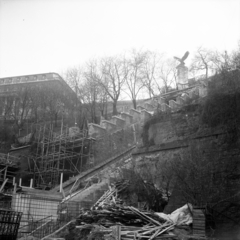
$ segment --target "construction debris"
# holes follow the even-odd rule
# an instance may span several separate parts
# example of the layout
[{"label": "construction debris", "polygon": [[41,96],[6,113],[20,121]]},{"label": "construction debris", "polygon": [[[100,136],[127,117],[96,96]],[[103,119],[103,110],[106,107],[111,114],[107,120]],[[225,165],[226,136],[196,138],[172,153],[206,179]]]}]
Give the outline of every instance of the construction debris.
[{"label": "construction debris", "polygon": [[118,189],[123,190],[126,185],[122,188],[120,188],[116,185],[110,188],[96,203],[92,208],[86,210],[82,209],[82,212],[76,220],[68,224],[68,230],[67,234],[57,232],[58,237],[65,237],[65,239],[84,239],[88,240],[91,239],[128,240],[135,239],[133,240],[142,239],[182,239],[183,236],[186,237],[192,234],[192,227],[189,225],[192,224],[192,219],[191,212],[192,208],[191,204],[187,204],[181,208],[173,212],[172,218],[161,213],[156,213],[152,211],[143,211],[131,206],[125,206],[123,202],[119,197]]},{"label": "construction debris", "polygon": [[185,204],[183,207],[179,208],[170,214],[166,215],[168,214],[160,213],[155,213],[159,216],[170,222],[174,223],[177,225],[181,225],[185,224],[187,225],[192,224],[193,220],[192,211],[193,213],[193,208],[191,204]]},{"label": "construction debris", "polygon": [[[163,219],[153,212],[143,212],[134,207],[126,206],[114,205],[105,206],[105,207],[101,209],[84,211],[75,221],[74,227],[72,224],[68,234],[71,233],[74,235],[76,235],[82,239],[95,239],[96,235],[98,235],[99,239],[120,239],[124,240],[131,239],[157,239],[168,238],[175,239],[176,235],[176,231],[174,231],[178,226],[171,222]],[[191,232],[191,228],[189,226],[185,226],[184,234],[188,234]]]}]

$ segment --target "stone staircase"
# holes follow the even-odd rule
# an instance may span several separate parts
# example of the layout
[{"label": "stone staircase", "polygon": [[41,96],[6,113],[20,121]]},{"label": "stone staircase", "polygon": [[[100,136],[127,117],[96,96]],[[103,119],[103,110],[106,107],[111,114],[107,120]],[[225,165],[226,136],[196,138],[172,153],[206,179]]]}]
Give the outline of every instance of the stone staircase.
[{"label": "stone staircase", "polygon": [[117,116],[113,116],[110,120],[104,120],[106,119],[101,120],[100,124],[91,123],[90,122],[88,126],[89,128],[89,133],[90,137],[99,138],[103,137],[106,134],[112,134],[120,130],[123,130],[133,126],[137,124],[143,125],[148,119],[150,119],[153,114],[156,107],[155,100],[150,99],[149,102],[145,102],[143,106],[138,106],[137,109],[129,109],[131,110],[126,109],[118,115]]},{"label": "stone staircase", "polygon": [[[92,123],[89,124],[89,136],[98,139],[102,137],[106,134],[113,134],[120,130],[128,130],[132,128],[134,132],[134,126],[137,124],[143,125],[146,121],[152,117],[152,115],[158,111],[167,112],[174,112],[180,110],[184,106],[195,100],[205,97],[207,94],[207,87],[203,84],[200,84],[184,89],[167,93],[160,96],[145,100],[142,106],[137,106],[137,109],[131,109],[127,112],[126,110],[122,112],[117,116],[113,116],[110,120],[102,120],[99,125]],[[100,163],[94,167],[85,172],[81,173],[74,177],[63,183],[63,189],[67,195],[68,195],[77,190],[72,187],[78,182],[82,182],[88,178],[92,177],[101,171],[107,168],[114,163],[123,161],[125,159],[130,157],[132,152],[135,148],[135,144],[124,151],[117,155]],[[60,187],[58,186],[51,190],[51,192],[60,192]]]},{"label": "stone staircase", "polygon": [[207,89],[205,84],[199,84],[194,86],[187,88],[166,93],[154,98],[148,99],[144,101],[143,105],[137,107],[137,109],[122,109],[123,111],[118,115],[113,117],[109,120],[101,120],[100,124],[96,124],[92,123],[89,124],[89,136],[97,138],[103,137],[107,133],[111,134],[119,130],[124,129],[130,126],[137,124],[143,125],[147,120],[151,118],[153,114],[157,111],[167,112],[171,112],[178,111],[183,106],[188,104],[194,100],[205,97],[207,94]]},{"label": "stone staircase", "polygon": [[[102,120],[99,125],[92,123],[89,124],[89,135],[97,140],[101,141],[101,137],[104,137],[105,134],[113,134],[120,130],[124,130],[129,131],[131,128],[134,132],[134,126],[137,124],[143,125],[146,121],[152,117],[152,115],[158,111],[167,112],[174,112],[180,110],[184,106],[195,100],[205,97],[207,94],[207,87],[203,84],[199,84],[194,86],[176,91],[170,92],[151,99],[146,99],[142,106],[137,106],[137,109],[132,109],[128,110],[124,109],[118,116],[114,116],[109,120]],[[101,171],[107,168],[111,165],[117,162],[120,162],[129,157],[130,157],[132,152],[135,147],[136,141],[135,137],[135,143],[127,149],[116,156],[115,156],[100,163],[94,167],[74,177],[63,183],[63,190],[66,194],[66,196],[72,194],[72,192],[76,192],[78,184],[84,181],[88,178],[92,177]],[[60,185],[51,190],[51,192],[60,192]]]}]

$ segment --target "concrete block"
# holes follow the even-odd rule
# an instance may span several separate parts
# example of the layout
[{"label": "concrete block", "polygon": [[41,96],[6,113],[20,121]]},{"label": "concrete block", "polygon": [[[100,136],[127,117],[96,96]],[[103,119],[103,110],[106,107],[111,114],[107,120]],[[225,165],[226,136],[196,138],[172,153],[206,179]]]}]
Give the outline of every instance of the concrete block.
[{"label": "concrete block", "polygon": [[132,124],[133,120],[133,116],[128,113],[123,112],[122,114],[121,112],[121,118],[125,119],[126,123],[126,125],[128,125]]},{"label": "concrete block", "polygon": [[125,119],[122,118],[117,116],[113,116],[112,118],[112,122],[116,125],[118,129],[123,129],[124,128],[126,123]]},{"label": "concrete block", "polygon": [[161,104],[161,110],[164,112],[171,112],[172,110],[170,106],[165,103]]},{"label": "concrete block", "polygon": [[144,123],[145,122],[152,117],[152,114],[145,110],[142,110],[141,113],[141,122]]},{"label": "concrete block", "polygon": [[185,102],[186,102],[190,100],[189,94],[185,93],[181,96],[182,98]]},{"label": "concrete block", "polygon": [[104,128],[105,128],[107,132],[112,133],[116,131],[117,129],[117,128],[116,124],[115,124],[111,122],[106,120],[102,120],[102,124]]},{"label": "concrete block", "polygon": [[102,136],[106,134],[106,129],[103,127],[97,124],[91,123],[89,125],[88,123],[89,132],[89,136],[91,137]]},{"label": "concrete block", "polygon": [[179,96],[176,98],[176,102],[180,105],[182,106],[183,104],[184,106],[185,100],[180,96]]},{"label": "concrete block", "polygon": [[196,95],[195,91],[190,91],[189,94],[189,98],[191,99],[195,99],[199,96],[197,95]]},{"label": "concrete block", "polygon": [[199,97],[199,90],[200,89],[197,88],[193,89],[193,90],[189,92],[189,96],[191,99],[195,99]]},{"label": "concrete block", "polygon": [[144,103],[144,108],[148,111],[154,111],[154,106],[152,104],[148,103]]},{"label": "concrete block", "polygon": [[135,109],[130,109],[130,112],[129,112],[133,117],[133,123],[138,122],[141,120],[141,112]]},{"label": "concrete block", "polygon": [[136,109],[139,111],[141,111],[145,109],[146,108],[140,105],[138,105]]},{"label": "concrete block", "polygon": [[179,109],[180,105],[175,101],[174,100],[170,100],[169,103],[169,105],[173,111]]},{"label": "concrete block", "polygon": [[166,103],[166,99],[161,97],[158,98],[158,103],[161,104]]}]

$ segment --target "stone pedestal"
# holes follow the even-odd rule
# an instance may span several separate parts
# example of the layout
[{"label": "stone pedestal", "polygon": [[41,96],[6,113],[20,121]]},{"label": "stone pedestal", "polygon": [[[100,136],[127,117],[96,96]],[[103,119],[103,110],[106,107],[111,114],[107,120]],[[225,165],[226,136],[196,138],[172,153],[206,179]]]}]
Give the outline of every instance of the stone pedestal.
[{"label": "stone pedestal", "polygon": [[188,88],[188,69],[185,65],[181,64],[177,67],[178,85],[178,90],[179,90],[183,89]]}]

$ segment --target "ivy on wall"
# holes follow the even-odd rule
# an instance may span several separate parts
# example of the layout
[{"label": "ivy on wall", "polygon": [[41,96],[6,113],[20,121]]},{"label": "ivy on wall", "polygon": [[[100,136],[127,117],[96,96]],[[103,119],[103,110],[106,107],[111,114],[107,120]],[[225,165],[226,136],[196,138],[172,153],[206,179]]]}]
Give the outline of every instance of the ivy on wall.
[{"label": "ivy on wall", "polygon": [[204,103],[202,110],[201,117],[201,122],[209,127],[213,129],[217,127],[221,127],[227,132],[226,138],[226,142],[230,145],[228,146],[235,145],[238,141],[240,126],[240,75],[239,71],[235,71],[228,73],[224,72],[214,77],[209,85],[208,97]]}]

